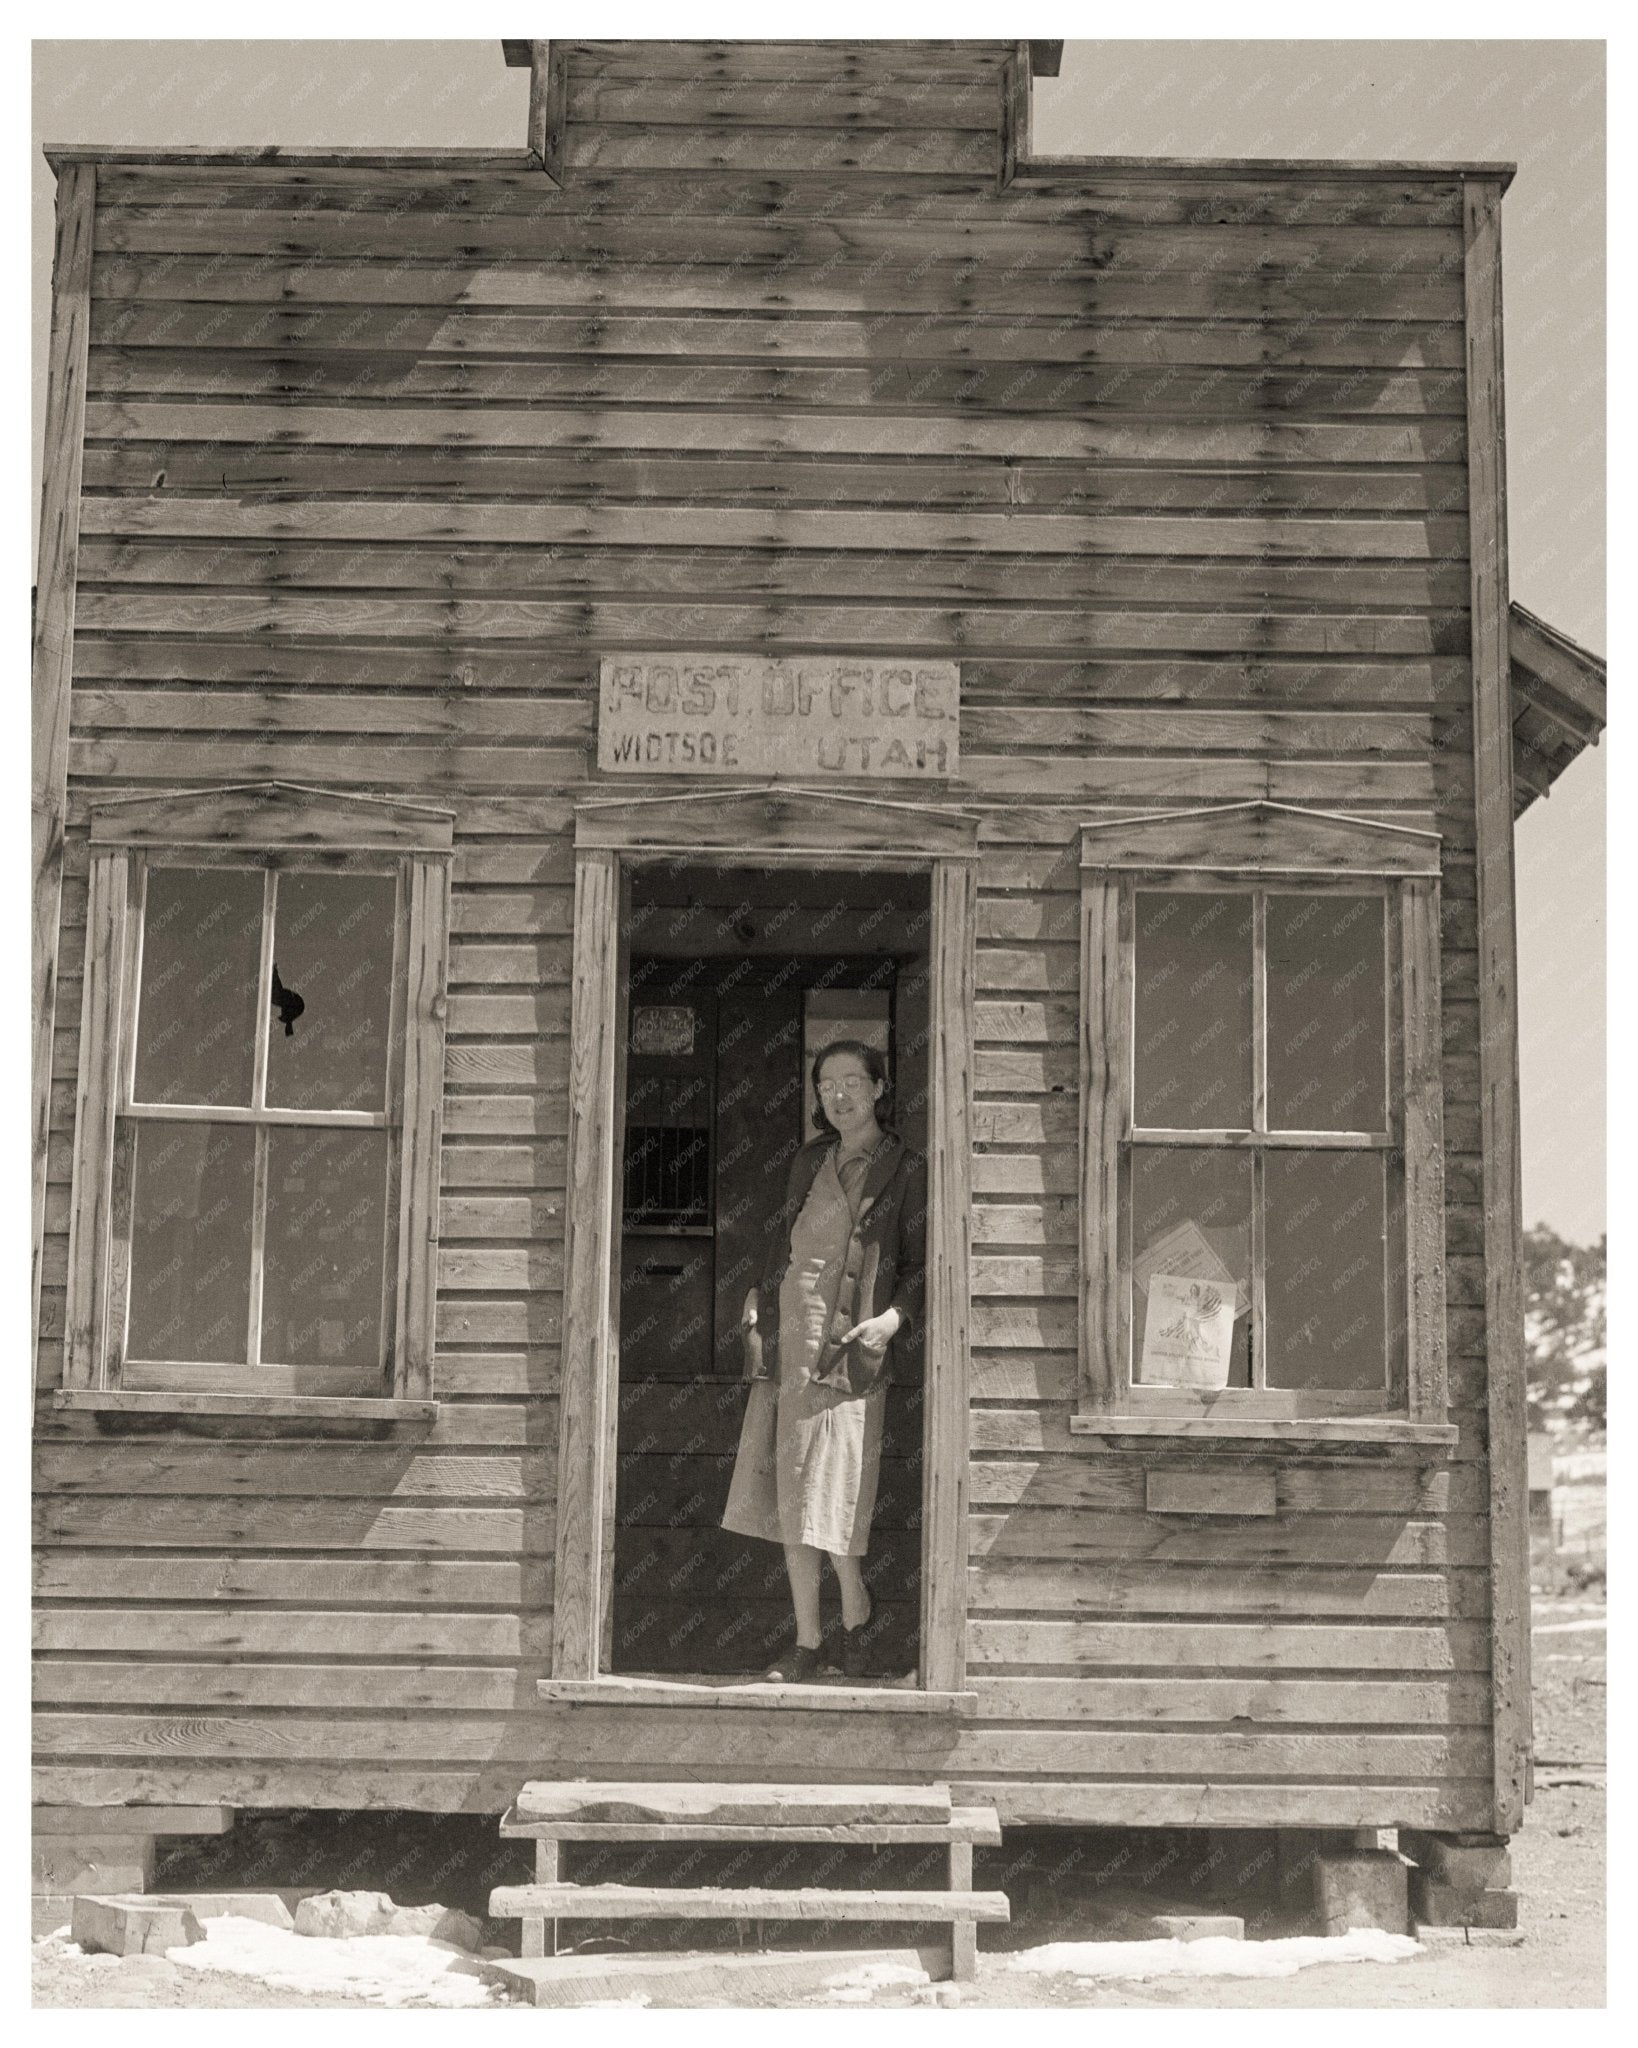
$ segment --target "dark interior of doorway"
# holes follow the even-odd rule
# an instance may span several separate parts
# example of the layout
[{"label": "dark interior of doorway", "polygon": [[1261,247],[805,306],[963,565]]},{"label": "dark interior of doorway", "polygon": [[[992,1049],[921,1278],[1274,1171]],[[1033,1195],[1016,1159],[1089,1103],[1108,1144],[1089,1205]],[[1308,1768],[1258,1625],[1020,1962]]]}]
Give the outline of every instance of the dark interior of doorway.
[{"label": "dark interior of doorway", "polygon": [[[814,1133],[807,1070],[815,1049],[840,1035],[873,1038],[886,1049],[900,1135],[925,1157],[927,1138],[929,880],[922,874],[669,864],[633,873],[624,1101],[616,1518],[608,1669],[627,1674],[726,1676],[759,1673],[795,1639],[780,1547],[720,1529],[746,1402],[738,1321],[794,1151]],[[922,1498],[922,1348],[919,1328],[895,1345],[876,1510],[864,1570],[872,1596],[865,1669],[879,1683],[918,1674]],[[839,1589],[826,1566],[822,1592],[827,1662],[840,1645]]]}]

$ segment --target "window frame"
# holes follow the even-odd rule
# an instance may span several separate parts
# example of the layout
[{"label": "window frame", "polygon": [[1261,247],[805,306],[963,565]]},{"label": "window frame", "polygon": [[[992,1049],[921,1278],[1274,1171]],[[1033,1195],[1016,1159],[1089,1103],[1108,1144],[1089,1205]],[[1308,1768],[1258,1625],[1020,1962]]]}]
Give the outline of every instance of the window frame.
[{"label": "window frame", "polygon": [[[90,810],[90,874],[71,1204],[63,1393],[71,1406],[233,1406],[253,1399],[266,1408],[372,1416],[431,1406],[433,1372],[438,1188],[454,813],[440,807],[268,783],[105,800]],[[387,1129],[389,1251],[383,1272],[384,1364],[380,1371],[222,1362],[126,1362],[133,1135],[145,1120]],[[373,872],[395,877],[395,933],[384,1112],[292,1112],[141,1105],[132,1103],[146,877],[154,868],[246,868],[263,874]],[[268,979],[266,895],[260,978]]]},{"label": "window frame", "polygon": [[[1444,1203],[1439,948],[1439,837],[1435,832],[1263,801],[1084,823],[1080,831],[1081,935],[1081,1192],[1079,1354],[1072,1432],[1111,1436],[1393,1442],[1451,1446],[1457,1433],[1447,1418],[1443,1267]],[[1210,1392],[1133,1381],[1130,1174],[1134,1150],[1147,1144],[1211,1144],[1204,1135],[1140,1135],[1132,1121],[1136,897],[1141,889],[1251,893],[1259,933],[1268,894],[1381,894],[1385,904],[1387,1129],[1372,1133],[1257,1133],[1221,1139],[1223,1150],[1342,1149],[1384,1153],[1388,1171],[1387,1371],[1381,1396],[1320,1389],[1231,1388]],[[1263,1097],[1266,982],[1254,972],[1254,1126],[1267,1124]],[[1253,1255],[1253,1293],[1262,1269]]]}]

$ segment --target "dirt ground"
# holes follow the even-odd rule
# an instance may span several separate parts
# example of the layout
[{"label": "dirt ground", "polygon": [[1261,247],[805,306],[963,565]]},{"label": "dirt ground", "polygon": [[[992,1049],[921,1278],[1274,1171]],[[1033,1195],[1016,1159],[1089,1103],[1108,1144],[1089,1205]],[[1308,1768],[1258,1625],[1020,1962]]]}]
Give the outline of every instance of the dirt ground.
[{"label": "dirt ground", "polygon": [[[1524,1942],[1517,1947],[1439,1947],[1397,1964],[1323,1964],[1281,1979],[1179,1978],[1101,1985],[1012,1972],[1005,1952],[1053,1941],[1097,1938],[1083,1914],[1054,1901],[1054,1885],[978,1870],[977,1883],[1015,1883],[1013,1924],[982,1934],[979,1979],[959,1988],[959,2004],[983,2007],[1601,2007],[1605,2000],[1605,1636],[1602,1586],[1537,1593],[1535,1613],[1537,1792],[1512,1852]],[[359,1843],[338,1828],[319,1861],[297,1876],[288,1863],[278,1877],[233,1870],[247,1838],[236,1832],[209,1844],[176,1844],[156,1877],[155,1889],[283,1882],[385,1888],[407,1903],[420,1893],[480,1912],[488,1884],[516,1880],[442,1837],[425,1845],[442,1860],[430,1869],[403,1850],[392,1869],[382,1868],[379,1844]],[[50,2007],[367,2007],[371,2000],[279,1992],[254,1979],[201,1974],[152,1956],[118,1960],[64,1952],[64,1943],[45,1940],[34,1944],[33,2003]],[[1254,1905],[1246,1912],[1251,1936],[1304,1931],[1287,1911]],[[874,2008],[927,2004],[926,1987],[880,1988],[869,2001]],[[1170,1896],[1209,1909],[1238,1904],[1218,1882],[1214,1899],[1174,1883]],[[263,1857],[278,1853],[265,1833],[257,1848]],[[490,2010],[514,2009],[499,1995]],[[475,1822],[493,1842],[492,1822]]]}]

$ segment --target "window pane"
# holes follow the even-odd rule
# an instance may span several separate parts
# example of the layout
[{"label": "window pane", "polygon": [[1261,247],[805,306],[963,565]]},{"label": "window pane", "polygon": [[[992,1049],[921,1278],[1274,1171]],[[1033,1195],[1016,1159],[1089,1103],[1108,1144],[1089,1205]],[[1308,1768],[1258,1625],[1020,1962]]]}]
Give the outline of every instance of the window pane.
[{"label": "window pane", "polygon": [[1270,896],[1267,909],[1269,1121],[1271,1128],[1297,1130],[1381,1130],[1385,1128],[1384,901],[1381,896]]},{"label": "window pane", "polygon": [[274,1127],[270,1132],[261,1355],[265,1364],[375,1369],[382,1364],[382,1308],[387,1152],[386,1132]]},{"label": "window pane", "polygon": [[1252,1030],[1252,914],[1249,894],[1139,891],[1136,897],[1136,974],[1134,1031],[1134,1108],[1138,1126],[1173,1128],[1248,1128],[1251,1122]]},{"label": "window pane", "polygon": [[134,1086],[137,1102],[248,1106],[251,1096],[256,987],[258,978],[264,884],[261,872],[238,869],[177,869],[153,867],[147,876]]},{"label": "window pane", "polygon": [[[1210,1364],[1191,1370],[1178,1364],[1179,1346],[1162,1339],[1182,1314],[1196,1314],[1208,1303],[1184,1283],[1201,1282],[1206,1290],[1218,1290],[1224,1310],[1233,1309],[1226,1378],[1215,1383],[1241,1387],[1250,1385],[1249,1352],[1251,1256],[1252,1161],[1248,1153],[1224,1149],[1136,1146],[1132,1151],[1133,1269],[1132,1315],[1133,1379],[1140,1384],[1210,1385],[1213,1376]],[[1208,1360],[1217,1353],[1226,1316],[1214,1321],[1201,1347]]]},{"label": "window pane", "polygon": [[295,872],[279,876],[275,924],[274,963],[276,974],[269,1052],[267,1102],[275,1107],[380,1111],[384,1108],[393,949],[395,885],[392,875],[351,875]]},{"label": "window pane", "polygon": [[254,1134],[248,1127],[187,1123],[143,1124],[136,1129],[127,1353],[139,1361],[245,1363],[249,1306]]},{"label": "window pane", "polygon": [[1377,1390],[1386,1386],[1385,1295],[1385,1168],[1382,1154],[1355,1152],[1270,1152],[1265,1164],[1266,1230],[1267,1383],[1270,1387]]}]

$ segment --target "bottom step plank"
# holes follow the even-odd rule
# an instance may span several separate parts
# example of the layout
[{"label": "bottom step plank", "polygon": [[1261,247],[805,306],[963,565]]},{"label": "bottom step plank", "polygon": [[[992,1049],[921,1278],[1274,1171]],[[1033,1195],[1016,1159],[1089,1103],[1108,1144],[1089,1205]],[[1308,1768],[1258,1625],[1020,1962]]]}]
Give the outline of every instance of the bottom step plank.
[{"label": "bottom step plank", "polygon": [[1002,1892],[861,1891],[818,1888],[760,1888],[668,1887],[560,1883],[496,1888],[490,1896],[489,1913],[495,1918],[733,1918],[779,1920],[881,1920],[906,1922],[1007,1921],[1011,1917],[1008,1899]]},{"label": "bottom step plank", "polygon": [[936,1947],[902,1949],[629,1953],[525,1960],[495,1959],[478,1964],[481,1975],[534,2005],[563,2007],[641,1996],[652,2006],[731,2005],[753,1987],[791,2001],[818,1992],[864,1968],[895,1965],[907,1971],[920,1968],[935,1983],[950,1971],[949,1951]]}]

